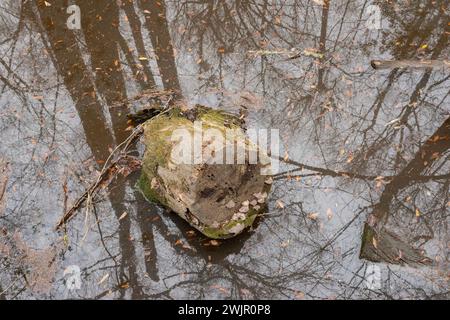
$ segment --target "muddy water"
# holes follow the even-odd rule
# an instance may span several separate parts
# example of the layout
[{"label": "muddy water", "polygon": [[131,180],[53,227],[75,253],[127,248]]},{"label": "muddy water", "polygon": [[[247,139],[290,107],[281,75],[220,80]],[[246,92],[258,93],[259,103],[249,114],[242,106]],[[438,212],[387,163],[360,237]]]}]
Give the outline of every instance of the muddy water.
[{"label": "muddy water", "polygon": [[[66,0],[20,2],[7,0],[0,5],[0,236],[0,298],[202,299],[207,298],[345,299],[350,298],[448,298],[449,194],[449,69],[372,70],[371,59],[448,59],[448,13],[442,0],[379,6],[380,26],[368,20],[368,4],[363,1],[199,1],[78,1],[81,14],[81,29],[69,30]],[[218,243],[208,241],[173,214],[156,205],[146,202],[134,187],[138,172],[116,181],[95,200],[95,210],[80,210],[61,232],[54,229],[56,222],[96,177],[111,149],[128,136],[126,114],[139,103],[122,103],[136,97],[141,106],[152,102],[145,93],[150,89],[176,90],[176,98],[191,106],[199,103],[231,111],[246,110],[248,127],[280,130],[281,154],[285,159],[270,195],[269,210],[254,229],[244,235]],[[364,223],[382,229],[386,238],[369,239],[369,254],[360,256]],[[403,244],[386,255],[385,241],[391,234]],[[410,247],[420,251],[419,265],[405,264]],[[79,275],[71,288],[68,280]],[[135,154],[143,151],[137,144]]]}]

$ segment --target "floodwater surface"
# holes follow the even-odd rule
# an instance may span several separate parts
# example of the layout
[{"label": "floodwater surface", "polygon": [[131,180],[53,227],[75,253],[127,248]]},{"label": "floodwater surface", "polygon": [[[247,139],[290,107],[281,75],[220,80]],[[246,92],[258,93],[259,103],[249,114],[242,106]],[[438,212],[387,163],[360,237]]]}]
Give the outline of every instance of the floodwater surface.
[{"label": "floodwater surface", "polygon": [[[370,60],[449,60],[447,1],[423,1],[374,2],[375,8],[362,0],[234,1],[178,1],[120,0],[75,1],[81,15],[81,28],[67,23],[76,10],[68,12],[69,0],[24,1],[2,0],[0,10],[0,299],[100,298],[105,299],[254,299],[310,299],[405,298],[426,299],[449,298],[450,129],[449,68],[412,68],[373,70]],[[171,101],[189,106],[200,104],[237,113],[245,110],[247,127],[279,130],[283,160],[269,196],[268,210],[251,230],[230,240],[210,241],[168,210],[146,201],[135,187],[138,171],[115,180],[95,197],[88,211],[83,205],[61,230],[54,230],[58,220],[96,179],[110,152],[130,134],[127,114],[159,101],[154,92],[171,92]],[[143,146],[138,142],[133,155],[142,155]]]}]

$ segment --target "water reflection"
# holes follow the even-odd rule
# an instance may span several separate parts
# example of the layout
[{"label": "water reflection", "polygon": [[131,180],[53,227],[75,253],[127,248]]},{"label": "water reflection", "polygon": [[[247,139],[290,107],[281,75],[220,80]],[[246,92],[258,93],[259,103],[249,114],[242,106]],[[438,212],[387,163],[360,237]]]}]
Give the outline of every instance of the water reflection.
[{"label": "water reflection", "polygon": [[[0,214],[1,240],[0,298],[20,297],[136,298],[275,298],[438,297],[448,292],[448,241],[450,120],[448,102],[448,69],[372,71],[368,62],[375,58],[412,59],[442,59],[449,55],[445,10],[439,1],[398,6],[382,3],[383,30],[369,30],[365,24],[365,3],[361,1],[294,1],[290,2],[242,1],[157,2],[148,0],[98,1],[77,1],[82,13],[81,30],[69,30],[66,26],[68,0],[12,2],[0,10],[0,43],[1,133],[0,157],[9,163],[6,207]],[[82,210],[60,235],[52,229],[62,212],[85,188],[115,146],[128,136],[126,115],[135,104],[158,103],[144,94],[154,88],[172,90],[180,101],[189,104],[199,102],[232,111],[247,109],[249,126],[280,129],[285,156],[284,173],[277,177],[267,214],[254,231],[217,245],[197,234],[179,218],[157,206],[146,202],[134,188],[138,173],[116,180],[97,203],[95,212],[86,217]],[[53,279],[39,279],[44,284],[30,283],[33,270],[27,269],[22,252],[47,253],[53,252],[52,266],[57,270]],[[84,286],[76,292],[67,291],[62,270],[71,263],[81,266]],[[382,285],[379,290],[368,290],[364,282],[367,266],[374,261],[382,270]],[[19,234],[33,251],[17,249],[15,234]],[[305,49],[312,50],[317,55],[292,55]],[[139,154],[139,143],[132,154]]]}]

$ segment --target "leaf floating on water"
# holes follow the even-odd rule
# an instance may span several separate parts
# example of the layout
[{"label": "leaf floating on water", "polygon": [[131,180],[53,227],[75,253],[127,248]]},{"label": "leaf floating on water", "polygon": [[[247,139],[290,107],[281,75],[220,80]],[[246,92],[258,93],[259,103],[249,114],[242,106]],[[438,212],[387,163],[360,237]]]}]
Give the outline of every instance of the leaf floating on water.
[{"label": "leaf floating on water", "polygon": [[378,243],[375,237],[372,238],[372,243],[375,248],[377,249],[378,247]]},{"label": "leaf floating on water", "polygon": [[295,296],[296,299],[300,300],[304,299],[305,295],[304,293],[300,291],[296,291]]},{"label": "leaf floating on water", "polygon": [[288,246],[289,246],[290,242],[289,238],[288,240],[284,241],[279,245],[283,248],[284,248]]},{"label": "leaf floating on water", "polygon": [[120,220],[124,219],[127,215],[128,214],[125,210],[125,212],[123,212],[121,216],[120,216],[118,220],[120,221]]},{"label": "leaf floating on water", "polygon": [[333,212],[331,208],[328,208],[326,212],[326,213],[328,220],[331,220],[333,216]]},{"label": "leaf floating on water", "polygon": [[278,200],[276,202],[276,206],[279,208],[283,209],[285,207],[282,201]]},{"label": "leaf floating on water", "polygon": [[97,284],[99,285],[106,281],[109,277],[109,273],[107,274],[105,274]]},{"label": "leaf floating on water", "polygon": [[308,216],[309,219],[313,220],[317,220],[318,216],[318,213],[314,212],[315,213],[310,213]]},{"label": "leaf floating on water", "polygon": [[349,157],[348,157],[346,162],[349,163],[351,163],[353,160],[353,155],[351,154],[350,153]]},{"label": "leaf floating on water", "polygon": [[213,240],[210,240],[209,244],[213,246],[219,246],[220,244],[220,242],[216,240],[212,239]]}]

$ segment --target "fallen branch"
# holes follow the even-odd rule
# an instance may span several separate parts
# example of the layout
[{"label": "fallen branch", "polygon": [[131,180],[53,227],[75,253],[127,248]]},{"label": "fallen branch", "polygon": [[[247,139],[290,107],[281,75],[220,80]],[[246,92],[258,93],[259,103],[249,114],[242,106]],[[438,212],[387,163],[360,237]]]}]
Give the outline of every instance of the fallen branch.
[{"label": "fallen branch", "polygon": [[450,60],[372,60],[370,64],[373,68],[378,70],[381,69],[407,68],[435,68],[450,67]]},{"label": "fallen branch", "polygon": [[[90,206],[100,186],[106,187],[119,173],[123,173],[123,169],[127,167],[123,164],[129,164],[129,160],[136,160],[132,157],[128,156],[127,152],[133,144],[143,133],[143,127],[140,123],[134,129],[128,138],[118,145],[111,153],[107,159],[97,179],[77,200],[63,216],[55,226],[55,230],[59,229],[71,219],[73,218],[79,208],[87,201],[87,209]],[[161,112],[153,117],[156,118],[168,112],[173,108],[168,107],[172,100],[172,96],[169,97],[164,106],[160,108]],[[162,92],[155,91],[156,92],[146,94],[147,96],[156,97],[161,96]],[[172,90],[167,92],[163,92],[165,95],[173,94]]]},{"label": "fallen branch", "polygon": [[143,131],[142,126],[138,126],[133,131],[131,135],[122,143],[117,146],[112,152],[106,161],[97,179],[77,200],[58,222],[55,228],[57,230],[69,221],[75,214],[80,207],[87,201],[89,206],[101,186],[104,188],[120,173],[124,171],[120,169],[125,168],[125,164],[134,159],[126,154],[131,144],[139,138]]}]

